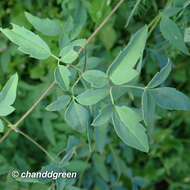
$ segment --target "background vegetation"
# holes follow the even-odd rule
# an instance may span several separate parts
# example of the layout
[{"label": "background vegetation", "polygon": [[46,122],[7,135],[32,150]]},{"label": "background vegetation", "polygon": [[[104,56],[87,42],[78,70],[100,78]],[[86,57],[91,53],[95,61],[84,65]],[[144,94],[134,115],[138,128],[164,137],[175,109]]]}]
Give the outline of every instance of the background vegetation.
[{"label": "background vegetation", "polygon": [[[47,112],[44,108],[61,94],[61,90],[56,86],[48,95],[24,121],[19,128],[42,146],[53,156],[59,155],[61,159],[75,145],[82,143],[82,147],[78,147],[72,159],[67,165],[67,169],[80,172],[77,182],[69,182],[65,189],[74,190],[80,187],[82,189],[107,190],[111,189],[116,190],[144,189],[149,190],[190,190],[190,111],[166,111],[158,109],[158,117],[162,118],[153,124],[150,153],[146,154],[130,148],[123,144],[109,125],[98,127],[92,129],[92,150],[90,154],[87,138],[69,127],[64,120],[64,111],[56,112]],[[142,83],[147,84],[156,72],[166,64],[169,57],[172,62],[173,70],[165,85],[174,87],[190,96],[190,74],[189,57],[166,40],[160,32],[159,20],[154,20],[159,13],[165,11],[171,15],[171,19],[175,22],[185,36],[185,41],[188,48],[190,40],[188,33],[190,18],[190,2],[183,0],[151,0],[141,0],[138,5],[135,0],[126,0],[87,47],[87,55],[92,58],[87,59],[87,66],[106,69],[120,51],[128,42],[132,34],[145,24],[150,24],[153,19],[152,31],[148,39],[143,60],[143,67],[140,79]],[[114,0],[28,0],[1,0],[0,5],[0,27],[10,27],[10,23],[14,23],[40,34],[56,55],[59,51],[59,47],[63,46],[65,37],[62,33],[55,37],[48,37],[35,30],[27,20],[24,14],[25,11],[42,18],[48,17],[58,22],[71,39],[88,38],[97,27],[112,10],[118,1]],[[16,111],[7,118],[14,123],[26,112],[53,80],[53,72],[56,66],[55,60],[51,58],[41,61],[28,57],[17,50],[17,46],[12,43],[0,33],[0,90],[12,74],[17,72],[19,76],[19,83],[16,101],[14,105]],[[0,143],[0,190],[28,189],[32,190],[54,188],[55,184],[27,183],[17,181],[9,175],[9,170],[16,169],[23,171],[38,171],[52,162],[40,149],[19,133],[12,132],[4,142]],[[131,104],[138,107],[140,100],[134,101],[130,93],[122,97]],[[66,182],[56,182],[56,187],[61,190]],[[4,133],[9,129],[7,125]],[[81,90],[79,85],[77,91]]]}]

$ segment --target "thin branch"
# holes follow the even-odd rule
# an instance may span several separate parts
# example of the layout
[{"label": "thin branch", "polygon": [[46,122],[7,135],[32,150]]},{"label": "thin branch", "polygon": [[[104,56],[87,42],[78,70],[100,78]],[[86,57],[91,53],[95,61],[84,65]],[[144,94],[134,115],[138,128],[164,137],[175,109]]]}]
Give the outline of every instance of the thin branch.
[{"label": "thin branch", "polygon": [[20,133],[22,135],[34,144],[48,156],[51,160],[51,161],[55,162],[57,160],[49,154],[46,150],[46,149],[41,146],[40,144],[35,141],[29,136],[18,129],[17,128],[18,133]]},{"label": "thin branch", "polygon": [[127,28],[135,12],[135,11],[140,3],[141,1],[142,0],[137,0],[136,4],[135,5],[132,10],[130,15],[125,26],[125,28]]},{"label": "thin branch", "polygon": [[[52,161],[56,161],[56,159],[51,156],[46,150],[46,149],[41,146],[40,144],[35,141],[29,136],[20,130],[18,128],[17,131],[15,132],[17,132],[26,138],[31,142],[34,144],[48,156]],[[13,127],[14,126],[9,120],[4,117],[1,117],[8,125],[10,128],[14,130]]]},{"label": "thin branch", "polygon": [[124,1],[125,0],[120,0],[118,3],[110,13],[99,26],[88,39],[85,44],[84,46],[79,49],[78,54],[80,54],[82,50],[86,48],[89,43],[96,35],[102,27],[106,24],[109,19],[117,10]]}]

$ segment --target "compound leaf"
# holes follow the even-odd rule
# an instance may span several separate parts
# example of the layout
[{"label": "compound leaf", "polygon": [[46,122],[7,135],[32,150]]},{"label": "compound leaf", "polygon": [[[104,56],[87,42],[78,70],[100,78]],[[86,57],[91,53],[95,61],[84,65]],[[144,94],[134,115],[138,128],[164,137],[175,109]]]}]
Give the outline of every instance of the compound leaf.
[{"label": "compound leaf", "polygon": [[97,70],[89,70],[85,72],[83,76],[83,77],[87,82],[91,83],[92,87],[101,88],[107,84],[108,82],[108,80],[107,76],[104,72]]},{"label": "compound leaf", "polygon": [[70,81],[69,76],[70,78],[71,74],[69,70],[66,66],[60,65],[56,67],[54,74],[55,79],[58,85],[62,88],[66,90],[69,90]]},{"label": "compound leaf", "polygon": [[128,45],[124,49],[116,58],[113,62],[108,69],[107,73],[110,78],[114,84],[120,85],[121,84],[126,83],[130,81],[136,77],[139,73],[139,72],[134,69],[135,66],[137,62],[142,55],[144,50],[147,37],[147,33],[148,31],[147,26],[144,26],[144,27],[137,31],[131,39]]},{"label": "compound leaf", "polygon": [[70,96],[64,95],[65,96],[58,97],[57,100],[56,100],[46,107],[46,110],[49,111],[59,111],[63,109],[67,106],[71,99]]},{"label": "compound leaf", "polygon": [[4,87],[0,93],[0,116],[4,116],[8,115],[14,111],[15,109],[11,106],[14,102],[16,98],[16,93],[18,82],[18,75],[16,74],[14,74],[7,82]]},{"label": "compound leaf", "polygon": [[77,104],[74,100],[68,107],[65,113],[65,119],[70,126],[75,130],[79,131],[79,132],[83,133],[85,132],[88,125],[89,125],[90,115],[88,110],[79,104]]},{"label": "compound leaf", "polygon": [[153,97],[157,105],[158,105],[163,108],[170,110],[190,110],[190,100],[186,95],[179,91],[178,91],[174,88],[166,87],[162,87],[164,88],[160,88],[152,89],[150,90],[151,94]]},{"label": "compound leaf", "polygon": [[62,28],[61,28],[60,24],[52,20],[48,19],[49,18],[44,19],[34,16],[31,14],[27,12],[25,12],[25,15],[27,19],[30,23],[31,24],[33,25],[35,29],[46,35],[50,36],[54,36],[58,35],[61,31]]},{"label": "compound leaf", "polygon": [[112,120],[113,122],[114,128],[117,134],[122,140],[123,142],[129,146],[137,149],[144,152],[148,152],[149,151],[148,138],[144,128],[139,122],[141,121],[141,117],[135,112],[129,108],[125,106],[115,106],[115,111],[113,114]]},{"label": "compound leaf", "polygon": [[149,88],[153,88],[158,86],[164,82],[167,78],[171,71],[172,67],[171,63],[169,60],[168,63],[162,68],[160,72],[156,73],[152,79],[148,84],[147,87]]},{"label": "compound leaf", "polygon": [[21,27],[15,24],[12,24],[13,28],[12,30],[8,29],[4,29],[0,28],[0,31],[10,40],[14,43],[18,45],[19,47],[18,49],[24,53],[29,54],[34,58],[44,60],[42,59],[47,59],[51,54],[50,50],[47,44],[37,35],[23,27]]},{"label": "compound leaf", "polygon": [[76,97],[78,102],[83,105],[91,105],[95,104],[104,98],[109,94],[109,90],[106,88],[104,89],[94,89],[96,90],[92,89],[86,90],[86,91]]},{"label": "compound leaf", "polygon": [[176,23],[166,16],[163,16],[160,23],[160,30],[165,39],[167,40],[178,49],[180,50],[184,53],[189,55],[189,52],[184,42],[184,39],[182,34]]}]

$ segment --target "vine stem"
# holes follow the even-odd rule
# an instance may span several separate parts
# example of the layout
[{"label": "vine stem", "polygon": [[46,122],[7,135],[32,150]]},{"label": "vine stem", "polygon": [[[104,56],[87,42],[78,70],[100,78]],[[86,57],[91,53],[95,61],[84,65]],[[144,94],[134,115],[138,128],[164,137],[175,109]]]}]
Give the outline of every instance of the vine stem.
[{"label": "vine stem", "polygon": [[116,5],[114,8],[110,13],[98,27],[88,39],[85,44],[84,46],[79,49],[78,53],[79,55],[82,51],[82,50],[86,48],[89,43],[96,35],[102,27],[106,24],[109,19],[116,11],[121,5],[124,1],[125,0],[120,0]]},{"label": "vine stem", "polygon": [[112,86],[112,88],[116,88],[119,87],[117,88],[121,87],[132,88],[144,90],[146,87],[143,87],[131,85],[120,85],[116,86]]},{"label": "vine stem", "polygon": [[[40,97],[33,105],[21,118],[21,119],[18,120],[14,126],[13,124],[14,128],[9,129],[0,140],[0,143],[2,143],[11,132],[16,129],[23,120],[30,114],[41,101],[53,87],[56,83],[55,79],[50,85]],[[124,1],[125,0],[120,0],[118,3],[110,13],[99,26],[92,34],[87,40],[84,46],[79,49],[78,53],[79,55],[82,51],[96,35],[102,27],[106,24],[109,19],[116,11]],[[55,59],[59,61],[60,59],[56,56],[52,54],[50,55],[55,58]],[[69,67],[69,64],[66,66]]]},{"label": "vine stem", "polygon": [[[40,145],[40,144],[35,141],[29,136],[20,130],[18,129],[15,131],[20,134],[26,138],[31,142],[34,144],[43,152],[51,159],[49,160],[56,161],[56,159],[51,156],[47,151],[47,150]],[[8,125],[10,128],[14,130],[13,128],[13,124],[7,119],[5,117],[1,117]]]}]

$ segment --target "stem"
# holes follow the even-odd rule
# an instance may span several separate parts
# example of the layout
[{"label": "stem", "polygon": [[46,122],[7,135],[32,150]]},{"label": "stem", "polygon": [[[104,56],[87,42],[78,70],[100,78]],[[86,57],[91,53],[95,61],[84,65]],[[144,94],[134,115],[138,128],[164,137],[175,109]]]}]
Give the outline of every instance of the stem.
[{"label": "stem", "polygon": [[78,83],[82,77],[84,73],[83,72],[75,82],[72,87],[72,94],[74,97],[74,89],[75,87]]},{"label": "stem", "polygon": [[114,104],[114,99],[112,94],[112,90],[114,86],[111,86],[110,89],[110,91],[109,91],[112,104],[114,105],[115,103]]},{"label": "stem", "polygon": [[146,88],[144,87],[137,86],[131,85],[119,85],[117,86],[113,86],[114,88],[119,87],[133,88],[138,89],[144,90]]},{"label": "stem", "polygon": [[125,0],[120,0],[118,3],[110,13],[99,26],[88,39],[85,44],[84,46],[79,49],[78,54],[82,53],[81,52],[89,43],[99,31],[107,22],[109,19],[116,11],[124,1]]},{"label": "stem", "polygon": [[[20,133],[22,135],[34,144],[48,156],[52,161],[56,161],[55,158],[52,157],[45,149],[46,148],[44,148],[39,144],[35,141],[29,136],[23,132],[18,129],[17,130],[16,132]],[[9,127],[14,130],[13,127],[14,129],[14,126],[9,120],[4,117],[0,117],[8,124]]]},{"label": "stem", "polygon": [[132,18],[135,11],[139,4],[140,4],[141,0],[137,0],[136,4],[135,5],[132,10],[130,15],[125,26],[125,28],[127,28],[131,20],[131,18]]},{"label": "stem", "polygon": [[45,148],[44,148],[39,144],[35,141],[29,136],[18,129],[17,128],[17,132],[24,136],[26,138],[34,144],[42,151],[49,157],[51,161],[55,162],[57,160],[51,156],[46,150]]},{"label": "stem", "polygon": [[160,12],[153,20],[152,24],[150,22],[151,25],[149,27],[152,25],[152,26],[149,31],[148,36],[150,36],[153,31],[156,27],[161,18]]},{"label": "stem", "polygon": [[60,59],[56,56],[53,54],[50,55],[55,59],[59,61],[57,62],[60,62]]}]

